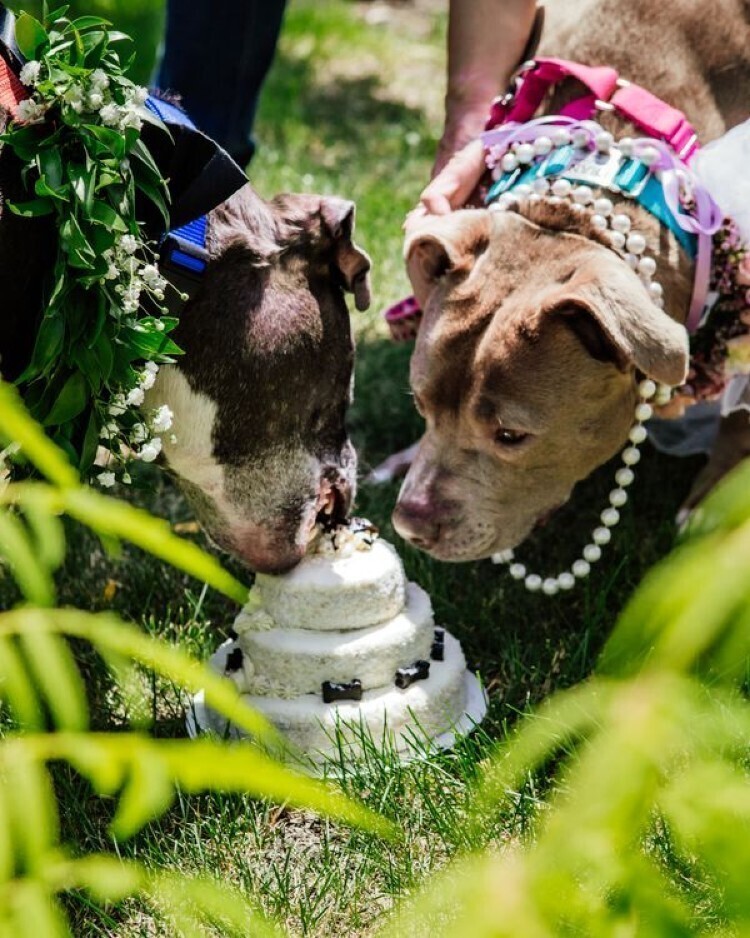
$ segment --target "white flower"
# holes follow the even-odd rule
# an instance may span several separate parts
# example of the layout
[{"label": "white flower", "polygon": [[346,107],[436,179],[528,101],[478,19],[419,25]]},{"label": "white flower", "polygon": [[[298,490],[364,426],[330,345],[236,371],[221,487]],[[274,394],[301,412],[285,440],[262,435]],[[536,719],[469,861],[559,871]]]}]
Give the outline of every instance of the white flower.
[{"label": "white flower", "polygon": [[102,107],[99,113],[102,123],[107,126],[113,127],[118,126],[120,119],[120,108],[113,102]]},{"label": "white flower", "polygon": [[109,77],[107,75],[102,69],[96,69],[91,74],[90,79],[92,90],[95,89],[101,91],[109,87],[110,83]]},{"label": "white flower", "polygon": [[140,86],[134,86],[126,90],[126,96],[128,100],[138,106],[143,106],[150,95],[147,88]]},{"label": "white flower", "polygon": [[116,479],[115,473],[112,471],[105,471],[97,474],[97,480],[100,486],[104,488],[110,488],[115,485]]},{"label": "white flower", "polygon": [[165,404],[158,408],[151,422],[152,429],[156,434],[165,432],[171,428],[173,424],[173,413],[170,407]]},{"label": "white flower", "polygon": [[127,301],[138,303],[139,302],[143,286],[140,280],[135,279],[131,281],[126,290],[124,296]]},{"label": "white flower", "polygon": [[130,406],[140,406],[144,403],[145,397],[144,390],[140,387],[135,387],[129,391],[125,399],[125,403]]},{"label": "white flower", "polygon": [[[157,332],[163,332],[165,327],[163,322],[161,320],[157,320],[155,324],[155,328]],[[160,294],[162,295],[158,298],[163,298],[163,294]]]},{"label": "white flower", "polygon": [[119,274],[118,268],[114,264],[110,263],[106,274],[105,275],[105,279],[110,280],[114,280],[118,278]]},{"label": "white flower", "polygon": [[178,439],[176,435],[175,434],[171,434],[169,438],[170,443],[173,445],[177,444]]},{"label": "white flower", "polygon": [[149,463],[154,461],[160,454],[162,447],[162,441],[159,437],[155,437],[140,450],[139,458],[144,462]]},{"label": "white flower", "polygon": [[100,439],[110,439],[118,435],[121,430],[115,422],[110,422],[104,425],[103,425],[100,431]]},{"label": "white flower", "polygon": [[134,425],[131,431],[131,441],[137,445],[146,441],[149,435],[147,426],[141,422]]},{"label": "white flower", "polygon": [[87,103],[90,110],[98,110],[104,105],[104,99],[102,94],[98,92],[93,92],[88,95]]},{"label": "white flower", "polygon": [[154,375],[158,373],[160,366],[156,362],[150,361],[146,361],[144,365],[145,370],[153,373]]},{"label": "white flower", "polygon": [[141,276],[147,287],[153,290],[158,291],[163,289],[165,285],[165,281],[161,276],[157,267],[153,264],[146,264],[141,271]]},{"label": "white flower", "polygon": [[134,235],[128,234],[122,236],[119,240],[119,247],[125,254],[131,255],[135,253],[138,247],[138,242]]},{"label": "white flower", "polygon": [[40,77],[41,65],[40,61],[30,60],[22,68],[20,72],[20,80],[25,86],[32,87],[36,85]]},{"label": "white flower", "polygon": [[83,90],[81,86],[74,83],[71,83],[63,94],[63,100],[67,103],[75,108],[79,104],[82,108],[83,100]]},{"label": "white flower", "polygon": [[136,105],[131,104],[127,104],[120,109],[120,114],[119,127],[124,130],[130,128],[140,130],[142,126],[142,119]]},{"label": "white flower", "polygon": [[143,371],[139,377],[139,381],[143,389],[148,390],[152,389],[155,383],[156,377],[154,373],[150,371]]},{"label": "white flower", "polygon": [[48,109],[46,104],[30,99],[26,99],[19,103],[17,111],[18,119],[21,123],[30,124],[38,123],[42,121]]}]

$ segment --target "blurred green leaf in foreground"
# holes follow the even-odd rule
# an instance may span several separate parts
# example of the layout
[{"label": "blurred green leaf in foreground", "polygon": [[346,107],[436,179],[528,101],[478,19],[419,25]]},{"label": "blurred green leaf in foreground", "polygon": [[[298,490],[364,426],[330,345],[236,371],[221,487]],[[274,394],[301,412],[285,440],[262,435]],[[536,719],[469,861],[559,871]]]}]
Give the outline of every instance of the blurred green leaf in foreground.
[{"label": "blurred green leaf in foreground", "polygon": [[[399,936],[408,922],[413,934],[539,938],[564,935],[639,936],[750,935],[750,777],[750,711],[745,684],[750,646],[750,464],[740,467],[700,509],[680,546],[649,574],[619,619],[592,679],[554,696],[520,723],[511,738],[489,759],[476,792],[473,821],[479,828],[500,810],[510,810],[523,791],[543,774],[551,783],[529,837],[466,856],[432,878],[421,894],[400,908],[385,933]],[[709,916],[695,904],[702,891],[712,894],[712,912]]]},{"label": "blurred green leaf in foreground", "polygon": [[[0,382],[0,447],[16,446],[46,481],[18,483],[0,482],[0,562],[6,563],[24,599],[16,608],[0,613],[0,707],[12,729],[0,737],[0,934],[53,936],[70,934],[60,895],[71,890],[84,890],[98,903],[115,903],[130,895],[140,895],[176,934],[204,934],[210,926],[223,934],[263,936],[277,931],[238,891],[208,878],[190,878],[154,872],[108,855],[71,856],[60,841],[58,808],[48,766],[65,761],[86,780],[97,795],[116,800],[111,832],[114,838],[126,839],[169,809],[178,790],[240,792],[308,808],[382,834],[390,830],[382,820],[326,784],[295,774],[273,758],[277,734],[260,715],[244,705],[233,686],[179,650],[110,615],[55,608],[54,574],[66,553],[61,514],[83,523],[113,546],[125,539],[240,602],[245,601],[248,591],[196,546],[175,536],[166,524],[133,507],[82,488],[70,463],[29,417],[13,388]],[[204,687],[209,705],[251,734],[255,742],[231,743],[216,739],[154,739],[141,730],[114,734],[91,732],[84,682],[69,640],[86,641],[101,656],[127,695],[138,691],[134,673],[143,668],[190,693]]]}]

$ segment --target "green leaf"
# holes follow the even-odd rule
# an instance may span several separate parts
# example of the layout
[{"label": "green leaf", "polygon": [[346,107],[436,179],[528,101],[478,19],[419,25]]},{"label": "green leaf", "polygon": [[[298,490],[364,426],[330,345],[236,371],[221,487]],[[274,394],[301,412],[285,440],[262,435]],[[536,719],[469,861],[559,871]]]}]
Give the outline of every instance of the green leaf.
[{"label": "green leaf", "polygon": [[133,763],[125,787],[120,796],[116,814],[111,824],[112,833],[119,839],[127,839],[136,833],[153,818],[161,817],[171,805],[174,799],[173,781],[167,772],[167,767],[161,759],[141,759]]},{"label": "green leaf", "polygon": [[39,426],[35,423],[22,403],[16,390],[9,385],[0,381],[0,432],[9,439],[15,440],[28,460],[44,475],[51,481],[62,487],[66,487],[78,484],[78,475],[65,457],[50,441]]},{"label": "green leaf", "polygon": [[53,189],[48,183],[46,178],[42,177],[36,180],[34,187],[34,191],[36,195],[43,199],[47,197],[56,201],[64,202],[68,201],[67,189],[57,190]]},{"label": "green leaf", "polygon": [[[36,340],[32,356],[31,366],[34,374],[43,374],[52,366],[58,362],[63,346],[65,334],[65,325],[63,315],[58,311],[46,316],[42,320]],[[28,380],[28,376],[25,372],[21,377],[21,381]]]},{"label": "green leaf", "polygon": [[55,209],[53,204],[49,199],[43,198],[39,198],[23,202],[11,202],[7,203],[12,213],[25,218],[34,218],[47,216],[54,213]]},{"label": "green leaf", "polygon": [[130,330],[126,338],[130,361],[144,358],[157,360],[161,357],[171,357],[183,354],[182,349],[164,332],[151,332],[141,333]]},{"label": "green leaf", "polygon": [[30,671],[43,695],[47,706],[57,728],[74,732],[85,730],[88,725],[88,709],[85,690],[80,672],[66,642],[57,635],[34,627],[34,619],[42,614],[38,610],[24,609],[17,614],[27,622],[19,637],[21,646]]},{"label": "green leaf", "polygon": [[149,181],[144,179],[136,179],[136,187],[145,194],[155,206],[159,212],[164,225],[164,230],[167,231],[171,228],[171,220],[167,200],[164,196],[164,191],[162,186],[153,184]]},{"label": "green leaf", "polygon": [[66,381],[61,391],[43,422],[44,426],[58,426],[68,423],[84,411],[89,401],[89,390],[84,376],[77,370]]},{"label": "green leaf", "polygon": [[84,376],[91,390],[92,396],[96,397],[101,389],[103,379],[101,373],[98,360],[94,353],[85,346],[79,345],[73,351],[70,356],[73,363]]},{"label": "green leaf", "polygon": [[125,234],[129,230],[128,226],[122,217],[104,201],[99,200],[92,203],[89,211],[89,215],[92,221],[111,230]]},{"label": "green leaf", "polygon": [[97,338],[92,350],[97,359],[102,379],[106,383],[109,379],[112,373],[114,358],[111,341],[107,335],[100,334]]},{"label": "green leaf", "polygon": [[50,512],[47,500],[35,497],[33,493],[29,493],[24,500],[23,511],[27,524],[34,537],[34,547],[35,553],[42,565],[47,569],[53,572],[59,568],[65,558],[65,537],[62,523],[55,512]]},{"label": "green leaf", "polygon": [[[9,705],[17,721],[26,729],[42,730],[44,726],[44,717],[36,691],[30,679],[24,662],[13,638],[0,636],[0,695],[5,703]],[[0,613],[0,628],[2,628],[3,615]]]},{"label": "green leaf", "polygon": [[67,250],[68,260],[71,265],[84,269],[90,269],[96,264],[96,256],[91,245],[84,235],[76,218],[72,215],[68,215],[61,229],[64,245]]},{"label": "green leaf", "polygon": [[37,156],[36,162],[41,176],[43,176],[48,185],[54,190],[60,190],[64,185],[64,175],[62,157],[60,151],[55,147],[41,149]]},{"label": "green leaf", "polygon": [[[239,890],[207,877],[186,877],[181,874],[159,872],[153,873],[147,890],[152,904],[166,919],[171,919],[184,935],[193,934],[201,936],[211,934],[231,935],[237,938],[281,938],[286,934],[266,919],[245,897]],[[207,922],[216,927],[207,930],[204,926]]]},{"label": "green leaf", "polygon": [[86,15],[73,19],[71,25],[79,32],[83,32],[92,28],[93,27],[111,27],[111,22],[98,16],[90,15]]},{"label": "green leaf", "polygon": [[71,184],[72,191],[87,213],[90,213],[94,200],[97,187],[98,174],[97,163],[90,168],[74,163],[67,165],[67,174]]},{"label": "green leaf", "polygon": [[95,410],[92,409],[89,419],[82,447],[79,465],[82,475],[89,471],[93,464],[96,457],[99,441],[99,434],[100,428],[98,419]]},{"label": "green leaf", "polygon": [[106,147],[107,151],[111,152],[118,161],[123,159],[126,155],[125,140],[121,133],[113,129],[97,125],[85,124],[84,129],[99,142]]},{"label": "green leaf", "polygon": [[87,489],[79,489],[63,495],[66,512],[99,533],[123,539],[140,547],[156,557],[162,558],[173,566],[210,585],[238,603],[247,602],[248,591],[221,566],[217,561],[194,544],[173,534],[168,523],[125,503],[109,498]]},{"label": "green leaf", "polygon": [[19,518],[5,508],[0,507],[0,557],[4,557],[10,567],[13,577],[21,590],[28,600],[42,606],[48,606],[54,604],[55,592],[50,572],[39,563],[27,531]]},{"label": "green leaf", "polygon": [[42,51],[48,42],[48,35],[41,23],[29,14],[24,12],[18,17],[15,27],[16,42],[20,50],[26,58],[31,60],[40,58]]},{"label": "green leaf", "polygon": [[[154,178],[160,180],[162,179],[162,173],[149,150],[144,143],[142,139],[138,138],[134,143],[130,152],[130,156],[134,158],[149,170]],[[164,188],[166,194],[166,184]]]},{"label": "green leaf", "polygon": [[[110,794],[116,785],[121,784],[135,768],[156,763],[159,767],[140,776],[144,783],[151,784],[156,771],[162,772],[172,786],[179,785],[184,792],[195,793],[211,790],[230,792],[246,792],[255,796],[278,800],[324,813],[328,816],[384,837],[394,837],[394,827],[388,821],[341,793],[331,784],[300,775],[268,757],[252,744],[204,738],[193,740],[154,739],[138,733],[123,734],[59,732],[45,736],[32,737],[29,741],[38,758],[69,761],[99,791]],[[132,835],[134,828],[117,833]],[[160,802],[166,801],[162,790]]]}]

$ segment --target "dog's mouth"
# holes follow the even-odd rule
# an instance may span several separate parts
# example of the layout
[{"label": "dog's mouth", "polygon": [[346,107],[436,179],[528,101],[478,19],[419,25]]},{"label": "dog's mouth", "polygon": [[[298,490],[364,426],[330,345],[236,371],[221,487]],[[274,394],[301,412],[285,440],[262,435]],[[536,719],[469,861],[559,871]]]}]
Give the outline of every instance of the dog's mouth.
[{"label": "dog's mouth", "polygon": [[315,535],[319,527],[326,531],[330,531],[339,526],[347,523],[348,517],[349,500],[343,490],[337,485],[324,481],[316,508],[315,522],[311,533],[311,537]]}]

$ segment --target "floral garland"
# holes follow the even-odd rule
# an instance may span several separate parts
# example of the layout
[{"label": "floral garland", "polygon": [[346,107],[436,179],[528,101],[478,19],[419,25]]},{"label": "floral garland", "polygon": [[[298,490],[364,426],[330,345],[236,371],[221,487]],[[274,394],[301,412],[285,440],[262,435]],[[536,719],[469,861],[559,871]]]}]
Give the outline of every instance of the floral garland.
[{"label": "floral garland", "polygon": [[736,225],[728,218],[713,239],[711,290],[714,301],[698,330],[691,338],[691,362],[686,384],[676,390],[670,403],[659,412],[661,416],[679,416],[685,408],[701,400],[717,400],[733,377],[750,374],[750,253]]},{"label": "floral garland", "polygon": [[128,79],[117,48],[128,37],[113,31],[105,20],[90,16],[68,19],[65,7],[49,15],[44,26],[27,13],[17,18],[16,41],[27,61],[19,76],[31,95],[19,105],[17,118],[0,137],[1,144],[12,149],[23,165],[23,177],[32,197],[26,202],[8,205],[15,214],[28,218],[51,216],[59,233],[57,255],[45,310],[28,366],[18,380],[28,409],[86,475],[96,470],[99,483],[108,488],[118,479],[130,483],[129,461],[152,462],[163,448],[161,434],[170,431],[173,416],[167,405],[144,411],[145,394],[154,384],[160,363],[172,362],[181,349],[168,337],[178,322],[165,314],[164,297],[168,284],[159,272],[155,247],[144,239],[136,219],[136,196],[153,202],[168,226],[167,191],[163,178],[140,136],[144,121],[162,125],[144,106],[149,92]]}]

